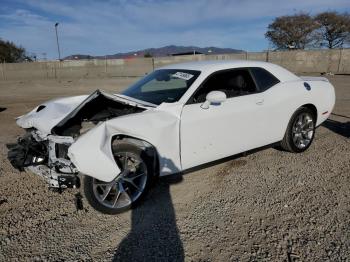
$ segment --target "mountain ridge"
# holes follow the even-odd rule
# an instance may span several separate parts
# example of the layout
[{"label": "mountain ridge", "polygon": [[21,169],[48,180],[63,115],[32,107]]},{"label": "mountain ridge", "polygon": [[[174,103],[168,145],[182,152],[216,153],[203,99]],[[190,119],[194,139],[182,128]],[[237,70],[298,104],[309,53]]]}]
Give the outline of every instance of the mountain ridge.
[{"label": "mountain ridge", "polygon": [[240,53],[245,51],[231,48],[223,48],[212,46],[208,47],[186,46],[169,45],[164,47],[156,48],[150,48],[134,51],[126,52],[122,52],[114,54],[101,56],[95,56],[83,54],[73,54],[62,59],[64,60],[68,60],[91,59],[118,59],[136,57],[144,57],[148,55],[155,57],[161,57],[179,54],[188,53],[214,54]]}]

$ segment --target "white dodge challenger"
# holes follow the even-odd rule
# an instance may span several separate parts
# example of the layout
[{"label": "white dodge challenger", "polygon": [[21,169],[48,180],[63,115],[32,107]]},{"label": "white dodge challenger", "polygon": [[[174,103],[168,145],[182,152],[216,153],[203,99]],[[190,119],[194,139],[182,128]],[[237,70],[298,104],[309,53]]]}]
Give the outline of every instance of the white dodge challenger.
[{"label": "white dodge challenger", "polygon": [[91,94],[57,99],[42,104],[17,119],[17,124],[26,130],[26,134],[15,144],[9,145],[8,157],[14,167],[40,175],[47,180],[49,187],[59,189],[79,187],[82,180],[84,194],[89,203],[97,210],[109,214],[115,214],[128,209],[138,203],[149,187],[151,182],[155,177],[179,173],[200,165],[277,142],[287,151],[298,153],[305,151],[312,143],[316,127],[327,119],[335,105],[335,94],[333,86],[325,77],[300,77],[277,65],[263,62],[234,60],[236,61],[209,61],[185,63],[163,67],[149,74],[120,94],[109,94],[99,90]]}]

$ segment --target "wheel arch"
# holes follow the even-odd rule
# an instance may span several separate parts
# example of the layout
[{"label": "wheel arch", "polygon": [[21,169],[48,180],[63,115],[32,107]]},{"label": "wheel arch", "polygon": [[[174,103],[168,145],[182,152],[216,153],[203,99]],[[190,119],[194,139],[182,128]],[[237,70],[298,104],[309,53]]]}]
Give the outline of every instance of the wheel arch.
[{"label": "wheel arch", "polygon": [[305,104],[300,107],[305,107],[309,109],[313,112],[315,119],[315,123],[317,123],[318,113],[318,111],[315,105],[310,103],[306,104]]},{"label": "wheel arch", "polygon": [[132,144],[145,150],[147,156],[151,158],[152,160],[153,166],[154,176],[158,177],[159,175],[160,159],[159,154],[156,147],[154,145],[147,141],[143,139],[127,135],[122,134],[118,134],[113,136],[111,141],[112,153],[113,151],[113,144],[117,142],[124,142]]},{"label": "wheel arch", "polygon": [[[311,114],[313,114],[315,122],[316,124],[317,118],[317,109],[315,105],[311,104],[305,104],[303,105],[298,107],[294,112],[290,119],[283,138],[280,144],[282,148],[283,149],[290,152],[295,153],[299,153],[303,152],[308,149],[311,144],[314,137],[315,129],[315,125],[313,125],[313,133],[311,134],[312,138],[309,138],[308,144],[305,145],[305,141],[304,143],[304,147],[298,147],[295,143],[293,136],[294,122],[295,124],[296,119],[299,121],[299,118],[297,118],[301,113],[310,112],[311,110]],[[302,131],[297,131],[300,132]]]},{"label": "wheel arch", "polygon": [[295,105],[295,109],[293,111],[289,111],[289,118],[286,118],[286,121],[283,126],[283,137],[282,135],[281,139],[284,137],[285,133],[287,130],[289,123],[291,120],[295,112],[296,112],[301,108],[307,108],[313,112],[315,119],[315,125],[317,122],[318,116],[318,112],[316,106],[314,104],[310,103],[307,103],[299,106]]}]

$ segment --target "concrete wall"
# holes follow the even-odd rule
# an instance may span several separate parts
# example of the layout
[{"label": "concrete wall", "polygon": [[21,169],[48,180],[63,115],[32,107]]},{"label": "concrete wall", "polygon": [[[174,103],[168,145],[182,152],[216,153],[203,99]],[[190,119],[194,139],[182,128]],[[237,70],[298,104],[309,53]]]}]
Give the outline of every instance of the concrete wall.
[{"label": "concrete wall", "polygon": [[336,49],[332,50],[312,50],[271,52],[256,52],[236,54],[210,55],[195,55],[152,58],[113,59],[103,60],[82,60],[57,62],[59,61],[47,62],[22,63],[0,64],[0,80],[42,79],[77,78],[115,77],[138,76],[142,76],[155,69],[165,65],[190,61],[213,60],[227,60],[236,59],[266,61],[278,64],[296,73],[313,73],[328,72],[344,74],[350,74],[350,49]]}]

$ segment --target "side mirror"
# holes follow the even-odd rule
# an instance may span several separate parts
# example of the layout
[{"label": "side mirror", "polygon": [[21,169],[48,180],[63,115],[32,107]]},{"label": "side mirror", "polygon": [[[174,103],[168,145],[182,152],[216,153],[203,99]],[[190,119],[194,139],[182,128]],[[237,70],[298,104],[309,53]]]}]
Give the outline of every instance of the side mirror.
[{"label": "side mirror", "polygon": [[219,105],[225,101],[226,99],[227,98],[225,93],[221,91],[212,91],[208,93],[206,97],[206,101],[201,105],[201,108],[206,109],[208,109],[210,105]]}]

